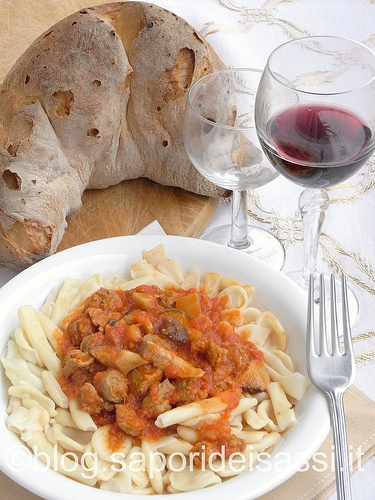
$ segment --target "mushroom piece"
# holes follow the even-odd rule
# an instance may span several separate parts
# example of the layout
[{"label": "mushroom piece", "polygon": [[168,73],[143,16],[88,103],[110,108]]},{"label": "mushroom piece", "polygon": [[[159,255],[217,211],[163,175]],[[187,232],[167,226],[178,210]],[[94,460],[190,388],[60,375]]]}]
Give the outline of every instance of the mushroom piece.
[{"label": "mushroom piece", "polygon": [[181,378],[198,377],[203,376],[204,371],[191,365],[189,362],[177,355],[167,341],[156,335],[149,334],[144,337],[140,352],[141,356],[146,360],[152,363],[163,371],[167,377],[175,378],[177,377]]}]

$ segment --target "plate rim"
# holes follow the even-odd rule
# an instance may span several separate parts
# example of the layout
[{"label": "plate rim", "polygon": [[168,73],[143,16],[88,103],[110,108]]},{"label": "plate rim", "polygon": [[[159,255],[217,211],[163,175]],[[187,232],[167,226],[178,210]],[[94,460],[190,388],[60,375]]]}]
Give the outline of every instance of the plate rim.
[{"label": "plate rim", "polygon": [[[241,253],[240,258],[237,250],[217,244],[189,237],[169,235],[142,235],[135,235],[119,236],[92,241],[75,246],[52,255],[34,264],[11,279],[0,288],[0,311],[2,307],[2,300],[4,295],[13,295],[17,292],[19,285],[31,279],[31,281],[41,274],[49,273],[58,266],[66,266],[72,257],[77,256],[76,261],[82,253],[88,252],[88,256],[92,257],[116,255],[129,256],[126,244],[136,242],[141,247],[143,242],[152,248],[161,243],[167,246],[175,244],[181,245],[185,251],[191,246],[201,249],[209,249],[213,252],[229,256],[237,257],[237,261],[248,262],[250,266],[256,266],[265,273],[275,274],[292,288],[302,301],[306,302],[303,292],[298,285],[280,271],[274,269],[251,256]],[[276,474],[267,478],[268,482],[266,487],[260,485],[251,492],[243,493],[243,484],[250,473],[246,472],[220,484],[203,489],[179,494],[186,495],[197,500],[202,500],[215,496],[218,486],[220,494],[227,493],[232,495],[236,484],[241,484],[238,499],[251,500],[263,495],[283,483],[295,473],[320,447],[328,435],[330,427],[328,408],[326,397],[311,384],[310,390],[322,409],[327,411],[321,415],[318,437],[314,440],[314,445],[306,443],[305,452],[301,454],[301,458],[291,465],[287,472]],[[47,499],[52,500],[65,500],[68,490],[73,490],[69,493],[71,498],[78,498],[83,487],[82,494],[89,494],[93,500],[103,500],[104,494],[99,489],[85,486],[59,474],[60,480],[64,480],[66,487],[63,492],[48,492]],[[11,470],[7,465],[3,454],[0,454],[0,469],[13,480],[33,493],[40,495],[45,495],[47,491],[43,485],[36,485],[32,477],[20,477],[19,473]],[[105,495],[112,495],[117,499],[134,498],[134,495],[110,492],[105,491]],[[20,442],[18,437],[14,435],[5,426],[0,425],[0,436],[6,431],[16,438],[19,443],[27,449],[26,445]],[[157,495],[162,500],[166,500],[172,498],[170,494]],[[56,477],[53,470],[43,471],[49,477],[52,473],[51,480]],[[170,253],[171,249],[166,248],[168,257],[175,258]],[[0,381],[5,377],[2,366]],[[150,498],[143,495],[139,498]],[[99,271],[93,270],[92,274]],[[115,253],[112,248],[116,249]]]}]

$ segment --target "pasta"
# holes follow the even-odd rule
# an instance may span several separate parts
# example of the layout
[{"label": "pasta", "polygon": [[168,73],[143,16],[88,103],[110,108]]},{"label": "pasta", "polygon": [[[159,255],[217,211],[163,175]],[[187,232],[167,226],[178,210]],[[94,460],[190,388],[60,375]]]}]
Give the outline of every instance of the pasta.
[{"label": "pasta", "polygon": [[196,269],[183,273],[177,261],[169,258],[162,244],[151,250],[143,251],[141,259],[131,265],[129,278],[121,281],[116,275],[105,279],[97,273],[87,280],[67,278],[61,288],[50,291],[40,312],[27,304],[18,310],[19,321],[0,359],[10,383],[7,426],[43,461],[55,470],[89,486],[116,492],[134,494],[155,494],[185,492],[214,485],[254,467],[261,452],[271,451],[282,438],[283,433],[297,422],[295,402],[302,399],[308,389],[307,379],[295,369],[291,358],[286,351],[286,334],[279,320],[269,311],[262,311],[250,305],[255,288],[213,272],[200,276]]}]

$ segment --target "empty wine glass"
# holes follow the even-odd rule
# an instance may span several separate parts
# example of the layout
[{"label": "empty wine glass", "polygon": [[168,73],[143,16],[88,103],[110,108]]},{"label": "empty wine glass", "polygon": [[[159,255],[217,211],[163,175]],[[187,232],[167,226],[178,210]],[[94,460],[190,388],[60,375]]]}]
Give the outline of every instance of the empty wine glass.
[{"label": "empty wine glass", "polygon": [[[326,211],[329,205],[329,199],[326,188],[343,181],[360,169],[373,153],[375,146],[375,54],[362,44],[342,38],[329,36],[313,36],[290,41],[276,48],[269,57],[259,85],[255,107],[255,119],[260,142],[266,155],[276,170],[289,180],[305,188],[299,199],[299,207],[302,215],[304,234],[304,269],[292,277],[298,279],[301,286],[307,290],[310,273],[316,274],[319,238]],[[352,291],[350,297],[352,320],[357,315],[358,305]]]},{"label": "empty wine glass", "polygon": [[270,182],[279,175],[265,157],[258,142],[253,113],[256,93],[261,75],[261,70],[245,69],[224,69],[202,77],[189,90],[184,122],[183,133],[186,150],[195,168],[206,178],[215,184],[232,191],[232,223],[216,228],[203,234],[201,238],[207,240],[225,244],[250,254],[278,269],[282,269],[285,259],[284,248],[278,239],[267,230],[248,224],[247,203],[247,190],[254,189]]}]

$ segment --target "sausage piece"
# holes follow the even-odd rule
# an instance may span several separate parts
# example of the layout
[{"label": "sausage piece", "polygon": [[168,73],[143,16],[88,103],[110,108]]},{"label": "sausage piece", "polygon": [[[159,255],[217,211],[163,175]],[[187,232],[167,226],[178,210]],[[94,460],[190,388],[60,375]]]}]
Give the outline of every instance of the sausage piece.
[{"label": "sausage piece", "polygon": [[79,349],[73,349],[68,352],[64,358],[63,363],[63,374],[67,377],[71,376],[73,373],[81,368],[87,368],[92,364],[94,360],[89,353],[80,351]]},{"label": "sausage piece", "polygon": [[102,396],[104,399],[112,403],[121,403],[125,401],[128,391],[128,380],[124,376],[118,369],[110,368],[105,371],[97,373],[94,378],[94,386]]},{"label": "sausage piece", "polygon": [[126,433],[133,436],[138,436],[142,430],[146,427],[147,423],[146,419],[139,415],[129,403],[125,403],[116,405],[116,417],[118,426]]}]

